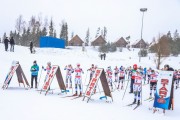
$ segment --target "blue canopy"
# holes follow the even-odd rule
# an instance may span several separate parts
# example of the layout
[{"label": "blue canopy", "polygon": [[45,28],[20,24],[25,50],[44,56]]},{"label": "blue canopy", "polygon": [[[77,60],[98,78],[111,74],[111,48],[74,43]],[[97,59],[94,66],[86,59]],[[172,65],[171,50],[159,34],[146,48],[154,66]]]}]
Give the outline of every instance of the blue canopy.
[{"label": "blue canopy", "polygon": [[53,38],[55,37],[43,36],[45,37],[40,37],[40,48],[45,47],[59,48],[65,48],[65,40],[63,39]]}]

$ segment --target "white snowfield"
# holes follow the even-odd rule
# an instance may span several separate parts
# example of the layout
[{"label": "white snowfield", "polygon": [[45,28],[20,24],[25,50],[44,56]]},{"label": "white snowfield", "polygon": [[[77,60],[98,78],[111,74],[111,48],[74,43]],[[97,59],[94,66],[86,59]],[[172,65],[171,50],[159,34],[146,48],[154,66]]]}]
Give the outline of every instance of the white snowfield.
[{"label": "white snowfield", "polygon": [[[134,98],[134,94],[129,94],[129,84],[125,96],[124,100],[122,100],[123,94],[125,89],[119,91],[115,90],[112,94],[113,98],[113,102],[107,103],[106,100],[100,100],[99,97],[104,96],[101,85],[100,80],[97,88],[97,92],[87,104],[86,100],[82,102],[82,98],[78,98],[73,100],[71,97],[61,98],[67,95],[63,92],[62,94],[58,86],[56,78],[55,77],[50,88],[55,89],[53,94],[50,93],[45,96],[44,93],[40,94],[36,89],[25,90],[23,86],[19,87],[16,74],[14,74],[8,89],[4,90],[0,89],[0,120],[122,120],[120,119],[127,120],[180,120],[180,89],[175,90],[174,95],[174,110],[168,110],[165,115],[162,114],[162,110],[153,114],[151,110],[148,109],[153,107],[153,101],[143,101],[149,97],[149,85],[143,86],[142,95],[143,98],[142,105],[135,110],[132,110],[135,106],[129,107],[125,105],[132,103]],[[97,48],[87,47],[85,52],[82,52],[82,47],[69,47],[70,49],[41,48],[36,49],[36,54],[30,54],[29,47],[15,46],[15,52],[4,52],[4,45],[0,43],[0,87],[1,87],[10,68],[10,66],[13,60],[18,60],[30,84],[30,76],[31,78],[30,68],[32,65],[34,60],[37,60],[40,69],[39,74],[40,78],[41,67],[46,65],[49,60],[53,65],[59,65],[65,82],[65,72],[64,67],[69,64],[73,64],[71,65],[76,68],[76,64],[79,62],[85,73],[82,75],[83,91],[84,92],[88,83],[89,77],[89,72],[86,70],[93,64],[98,65],[99,68],[106,68],[109,66],[111,66],[113,70],[116,65],[119,67],[122,65],[126,67],[135,64],[139,66],[155,68],[154,59],[154,54],[149,54],[149,57],[141,58],[141,62],[139,64],[139,58],[137,54],[138,49],[133,50],[129,51],[124,48],[122,52],[107,53],[107,58],[105,61],[100,59],[98,55]],[[161,65],[168,64],[176,69],[180,68],[180,57],[168,57]],[[46,72],[42,70],[42,72],[39,88],[40,90],[42,87]],[[68,95],[72,95],[72,89],[67,94]],[[73,85],[74,83],[74,73],[73,75]],[[109,97],[107,101],[112,101]],[[127,82],[126,80],[125,87],[126,87]],[[73,87],[73,92],[75,91]]]}]

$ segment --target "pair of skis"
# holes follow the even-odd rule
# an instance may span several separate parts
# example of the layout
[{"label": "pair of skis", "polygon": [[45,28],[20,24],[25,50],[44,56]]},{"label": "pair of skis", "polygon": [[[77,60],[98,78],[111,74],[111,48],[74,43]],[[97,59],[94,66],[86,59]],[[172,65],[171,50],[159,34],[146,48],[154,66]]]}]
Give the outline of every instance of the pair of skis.
[{"label": "pair of skis", "polygon": [[70,100],[72,100],[83,97],[84,96],[75,96],[71,95],[69,96],[65,96],[60,98],[73,98]]},{"label": "pair of skis", "polygon": [[144,100],[145,101],[149,101],[150,102],[154,100],[154,98],[152,97],[150,97]]},{"label": "pair of skis", "polygon": [[132,103],[125,106],[130,106],[137,105],[132,109],[135,110],[140,106],[140,104]]}]

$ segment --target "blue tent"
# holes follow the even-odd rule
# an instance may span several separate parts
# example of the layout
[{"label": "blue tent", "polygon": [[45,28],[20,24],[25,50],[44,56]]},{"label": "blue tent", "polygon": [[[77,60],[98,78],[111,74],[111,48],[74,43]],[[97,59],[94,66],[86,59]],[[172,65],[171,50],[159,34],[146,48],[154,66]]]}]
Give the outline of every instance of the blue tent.
[{"label": "blue tent", "polygon": [[59,48],[65,48],[65,40],[64,39],[60,39],[47,36],[43,37],[40,37],[40,48],[45,47]]}]

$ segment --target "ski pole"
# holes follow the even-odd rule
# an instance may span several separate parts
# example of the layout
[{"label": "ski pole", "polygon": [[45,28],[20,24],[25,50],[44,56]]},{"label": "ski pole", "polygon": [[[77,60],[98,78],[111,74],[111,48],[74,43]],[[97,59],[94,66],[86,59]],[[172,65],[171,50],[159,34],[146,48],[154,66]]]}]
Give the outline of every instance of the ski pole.
[{"label": "ski pole", "polygon": [[42,71],[44,69],[41,69],[40,76],[38,82],[37,89],[38,89],[41,77]]},{"label": "ski pole", "polygon": [[128,86],[130,80],[128,80],[126,88],[124,92],[122,100],[123,100]]}]

